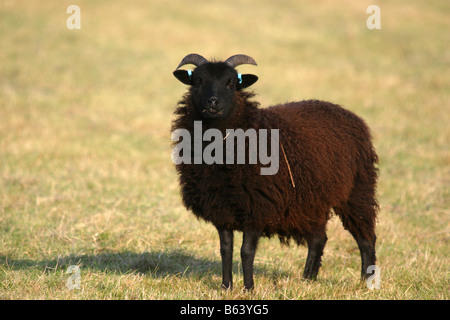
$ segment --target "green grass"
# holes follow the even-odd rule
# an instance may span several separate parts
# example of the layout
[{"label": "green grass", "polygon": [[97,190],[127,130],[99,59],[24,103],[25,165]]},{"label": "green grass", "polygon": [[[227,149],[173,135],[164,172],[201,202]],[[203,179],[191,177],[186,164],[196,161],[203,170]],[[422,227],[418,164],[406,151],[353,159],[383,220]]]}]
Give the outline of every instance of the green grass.
[{"label": "green grass", "polygon": [[[190,1],[137,1],[118,3],[107,1],[76,1],[81,9],[81,30],[67,30],[66,25],[68,1],[0,1],[0,228],[0,299],[449,299],[450,134],[449,103],[450,84],[448,38],[450,5],[444,1],[380,2],[382,30],[366,29],[367,9],[371,1],[323,1],[319,3],[299,1]],[[236,238],[234,258],[235,290],[220,291],[221,271],[218,237],[213,226],[199,221],[182,206],[174,167],[170,159],[170,127],[173,111],[185,88],[171,74],[183,56],[195,51],[207,57],[226,58],[236,53],[245,53],[256,58],[259,67],[241,66],[240,71],[257,73],[260,79],[253,87],[262,106],[293,100],[316,98],[338,103],[364,117],[372,130],[380,161],[379,200],[381,207],[377,229],[377,250],[382,289],[370,291],[359,279],[360,258],[356,244],[335,217],[330,222],[322,269],[316,282],[303,282],[301,275],[306,256],[306,247],[281,247],[276,239],[262,239],[256,258],[255,292],[249,293],[241,290],[243,280],[239,255],[240,233]],[[69,290],[66,286],[69,265],[79,265],[81,274],[80,289]]]}]

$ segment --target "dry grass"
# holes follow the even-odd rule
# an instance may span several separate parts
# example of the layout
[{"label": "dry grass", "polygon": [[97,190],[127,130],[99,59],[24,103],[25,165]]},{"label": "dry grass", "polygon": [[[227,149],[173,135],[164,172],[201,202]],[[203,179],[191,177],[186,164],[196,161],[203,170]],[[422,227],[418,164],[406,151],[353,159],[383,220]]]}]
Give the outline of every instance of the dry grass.
[{"label": "dry grass", "polygon": [[[382,30],[367,30],[366,25],[368,1],[323,1],[319,3],[291,1],[191,1],[188,8],[183,1],[137,1],[117,4],[106,1],[78,1],[82,14],[82,30],[72,31],[66,28],[66,7],[72,3],[61,1],[5,1],[0,2],[0,197],[0,299],[448,299],[449,277],[449,215],[450,201],[449,56],[447,36],[449,4],[441,1],[416,1],[412,3],[381,3]],[[318,98],[341,104],[364,117],[372,129],[380,159],[379,199],[382,208],[379,216],[377,250],[382,282],[380,290],[369,291],[359,280],[359,254],[355,243],[336,218],[331,221],[322,269],[316,282],[305,282],[300,278],[307,251],[302,247],[281,247],[275,239],[262,239],[256,258],[256,290],[252,293],[241,292],[242,277],[237,243],[234,262],[236,288],[230,292],[220,291],[221,272],[218,238],[213,227],[197,220],[181,206],[175,172],[170,159],[170,123],[175,105],[185,90],[170,74],[182,57],[196,51],[208,57],[225,58],[236,53],[246,53],[256,58],[259,67],[242,66],[242,72],[256,72],[261,79],[253,86],[262,105],[301,99]],[[66,286],[69,265],[80,265],[81,288],[70,291]]]}]

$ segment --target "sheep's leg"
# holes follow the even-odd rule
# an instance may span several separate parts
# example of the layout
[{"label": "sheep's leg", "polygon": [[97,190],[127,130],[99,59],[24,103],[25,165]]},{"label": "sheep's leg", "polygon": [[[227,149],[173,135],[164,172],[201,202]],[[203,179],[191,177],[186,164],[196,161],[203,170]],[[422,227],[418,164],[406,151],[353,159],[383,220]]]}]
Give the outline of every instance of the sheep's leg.
[{"label": "sheep's leg", "polygon": [[375,247],[376,237],[374,233],[372,240],[367,239],[358,234],[353,234],[354,237],[358,245],[360,251],[361,257],[361,278],[364,279],[368,278],[374,271],[371,273],[367,273],[369,266],[375,265],[376,261]]},{"label": "sheep's leg", "polygon": [[219,236],[220,240],[220,250],[222,261],[222,272],[223,276],[222,287],[226,289],[232,289],[232,266],[233,244],[233,231],[225,229],[218,229]]},{"label": "sheep's leg", "polygon": [[372,166],[365,166],[363,174],[356,174],[353,188],[346,203],[342,204],[334,209],[341,219],[345,229],[349,231],[357,242],[361,256],[361,276],[363,279],[369,277],[371,274],[366,273],[369,266],[375,265],[376,260],[375,247],[376,237],[375,232],[376,218],[378,206],[375,196],[375,188],[377,176],[376,169]]},{"label": "sheep's leg", "polygon": [[[335,207],[334,210],[339,216],[343,224],[344,228],[350,232],[356,241],[361,254],[361,277],[364,279],[370,276],[371,274],[366,273],[369,266],[374,265],[376,261],[375,246],[376,239],[375,230],[376,203],[373,197],[373,192],[371,189],[355,187],[347,203],[339,207]],[[364,198],[364,202],[360,200]]]},{"label": "sheep's leg", "polygon": [[254,259],[257,247],[258,241],[260,236],[257,232],[253,231],[244,231],[243,237],[243,241],[241,249],[241,256],[243,269],[244,283],[244,287],[248,290],[252,290],[254,286],[253,277],[253,269]]},{"label": "sheep's leg", "polygon": [[[370,213],[375,215],[373,207],[367,206],[364,211],[360,209],[359,211],[357,206],[346,205],[339,208],[334,208],[336,213],[340,216],[344,226],[352,235],[356,241],[361,254],[361,277],[364,279],[370,276],[371,274],[366,273],[369,266],[374,265],[376,261],[375,246],[376,239],[374,222],[374,218],[370,218]],[[369,218],[365,218],[360,212],[369,212]]]},{"label": "sheep's leg", "polygon": [[307,237],[308,253],[303,275],[304,278],[307,279],[316,280],[318,272],[321,265],[321,259],[323,252],[327,239],[325,231],[321,232]]}]

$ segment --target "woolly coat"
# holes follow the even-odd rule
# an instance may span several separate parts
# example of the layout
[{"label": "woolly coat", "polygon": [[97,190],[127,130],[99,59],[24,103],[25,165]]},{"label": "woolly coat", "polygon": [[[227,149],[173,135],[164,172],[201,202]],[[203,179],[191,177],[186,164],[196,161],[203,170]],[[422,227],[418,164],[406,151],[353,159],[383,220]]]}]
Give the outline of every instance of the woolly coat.
[{"label": "woolly coat", "polygon": [[[176,166],[181,186],[181,193],[184,205],[198,217],[210,222],[219,229],[240,230],[254,230],[265,236],[278,235],[282,243],[288,243],[291,238],[299,244],[309,236],[324,229],[333,208],[343,221],[344,227],[351,232],[356,229],[370,237],[373,233],[377,207],[375,194],[377,156],[372,146],[369,129],[361,118],[335,104],[314,100],[288,103],[267,108],[259,108],[258,103],[251,100],[254,94],[239,90],[235,95],[232,109],[228,117],[219,121],[203,121],[203,132],[209,128],[226,129],[279,129],[279,171],[274,175],[260,175],[261,164],[180,164]],[[179,128],[187,129],[193,134],[194,121],[201,120],[192,103],[191,92],[188,92],[179,103],[175,113],[176,117],[172,124],[172,131]]]}]

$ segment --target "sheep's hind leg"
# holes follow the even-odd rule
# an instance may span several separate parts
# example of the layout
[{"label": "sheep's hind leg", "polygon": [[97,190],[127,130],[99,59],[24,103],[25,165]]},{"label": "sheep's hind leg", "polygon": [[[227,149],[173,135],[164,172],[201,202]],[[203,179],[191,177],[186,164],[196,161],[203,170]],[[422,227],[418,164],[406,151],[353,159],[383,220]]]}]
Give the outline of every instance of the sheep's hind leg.
[{"label": "sheep's hind leg", "polygon": [[243,269],[244,283],[244,287],[248,290],[252,290],[254,286],[253,277],[253,269],[254,259],[257,247],[258,241],[260,236],[257,232],[251,231],[244,231],[243,237],[243,241],[241,249],[241,256]]},{"label": "sheep's hind leg", "polygon": [[346,203],[334,208],[334,210],[340,217],[345,229],[349,231],[357,242],[361,256],[361,275],[362,279],[368,278],[371,274],[366,272],[371,265],[375,265],[376,261],[375,245],[376,239],[375,230],[376,218],[378,206],[375,196],[375,187],[377,174],[375,169],[372,165],[371,167],[366,167],[364,174],[358,174],[355,179],[353,188]]},{"label": "sheep's hind leg", "polygon": [[366,279],[376,271],[372,270],[372,273],[368,270],[370,266],[375,265],[376,261],[375,245],[376,239],[375,233],[370,240],[357,234],[353,234],[354,237],[358,245],[360,251],[361,257],[361,278]]},{"label": "sheep's hind leg", "polygon": [[338,208],[334,208],[335,212],[340,216],[345,229],[349,231],[357,242],[361,257],[361,278],[364,279],[368,278],[371,274],[367,272],[370,265],[375,265],[376,261],[375,244],[376,240],[375,229],[375,209],[373,205],[357,205],[349,201],[347,204]]},{"label": "sheep's hind leg", "polygon": [[320,232],[315,234],[310,235],[306,238],[308,249],[308,253],[303,275],[304,279],[314,280],[317,278],[318,272],[321,265],[321,259],[323,252],[327,239],[325,231]]},{"label": "sheep's hind leg", "polygon": [[218,230],[220,241],[220,250],[222,261],[222,276],[223,274],[222,288],[227,289],[232,289],[232,266],[233,244],[233,230],[219,229]]}]

